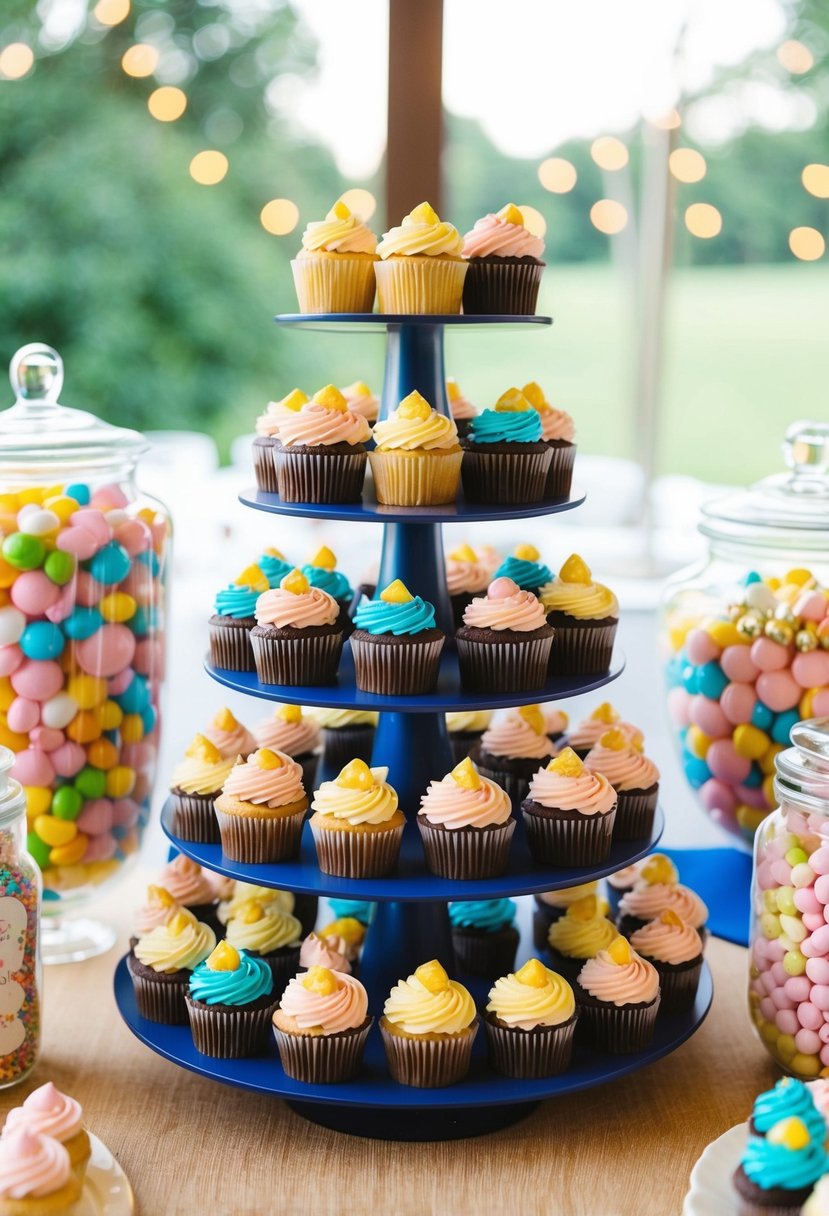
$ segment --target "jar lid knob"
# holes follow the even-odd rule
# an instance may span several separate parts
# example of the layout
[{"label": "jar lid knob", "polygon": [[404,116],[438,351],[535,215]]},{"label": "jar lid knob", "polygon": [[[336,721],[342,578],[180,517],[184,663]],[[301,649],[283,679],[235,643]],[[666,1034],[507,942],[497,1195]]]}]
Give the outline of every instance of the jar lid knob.
[{"label": "jar lid knob", "polygon": [[822,717],[805,720],[797,723],[790,732],[791,743],[799,750],[807,753],[813,757],[829,760],[829,717]]},{"label": "jar lid knob", "polygon": [[10,381],[17,401],[28,401],[44,404],[56,404],[62,387],[64,372],[62,358],[55,349],[43,343],[30,343],[20,348],[13,357],[10,364]]},{"label": "jar lid knob", "polygon": [[793,472],[792,487],[797,488],[815,480],[829,476],[829,424],[815,421],[802,420],[794,423],[787,429],[782,446],[785,462]]}]

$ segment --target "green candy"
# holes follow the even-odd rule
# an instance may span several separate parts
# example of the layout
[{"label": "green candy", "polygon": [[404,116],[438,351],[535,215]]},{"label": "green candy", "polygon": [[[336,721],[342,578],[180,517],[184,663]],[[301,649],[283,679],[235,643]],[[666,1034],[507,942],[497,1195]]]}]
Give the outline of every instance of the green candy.
[{"label": "green candy", "polygon": [[34,831],[29,831],[27,835],[27,849],[38,865],[42,869],[48,868],[49,860],[51,850],[50,846],[41,840]]},{"label": "green candy", "polygon": [[75,790],[82,795],[84,799],[94,800],[103,797],[106,792],[106,773],[102,770],[87,766],[80,771],[75,778],[74,783]]},{"label": "green candy", "polygon": [[50,581],[60,586],[66,585],[72,579],[75,569],[76,561],[73,554],[59,550],[54,550],[45,560],[43,569]]},{"label": "green candy", "polygon": [[84,800],[82,793],[75,787],[68,785],[56,790],[53,796],[51,812],[58,819],[73,821],[77,818],[83,808]]},{"label": "green candy", "polygon": [[40,567],[43,562],[46,550],[44,544],[38,537],[20,532],[9,535],[4,541],[2,548],[3,557],[9,564],[18,569],[27,571]]}]

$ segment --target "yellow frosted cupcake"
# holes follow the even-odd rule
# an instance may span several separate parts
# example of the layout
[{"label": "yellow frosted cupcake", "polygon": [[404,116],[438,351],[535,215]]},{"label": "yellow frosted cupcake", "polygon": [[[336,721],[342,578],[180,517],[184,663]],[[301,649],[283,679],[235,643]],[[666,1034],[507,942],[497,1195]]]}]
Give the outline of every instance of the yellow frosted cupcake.
[{"label": "yellow frosted cupcake", "polygon": [[396,410],[374,427],[373,436],[376,446],[369,456],[378,502],[387,505],[410,506],[436,505],[454,501],[457,494],[463,456],[454,420],[434,410],[419,392],[414,391],[402,400]]},{"label": "yellow frosted cupcake", "polygon": [[531,958],[517,972],[501,977],[490,990],[484,1020],[490,1061],[496,1072],[522,1079],[542,1078],[565,1072],[571,1059],[578,1012],[572,987],[564,978],[546,967],[537,958]]},{"label": "yellow frosted cupcake", "polygon": [[464,281],[469,265],[462,257],[463,239],[454,226],[441,220],[428,202],[423,202],[406,215],[400,225],[385,233],[376,250],[380,259],[375,266],[379,309],[380,313],[427,314],[456,314],[460,312]]},{"label": "yellow frosted cupcake", "polygon": [[399,810],[397,794],[386,780],[388,769],[382,767],[371,769],[361,760],[354,760],[346,765],[334,781],[323,782],[314,795],[312,803],[313,814],[310,823],[316,846],[319,867],[325,873],[346,877],[380,877],[392,871],[397,863],[405,821],[403,813]]},{"label": "yellow frosted cupcake", "polygon": [[572,982],[587,959],[595,957],[599,950],[607,949],[619,935],[618,930],[605,914],[606,902],[593,894],[588,894],[573,902],[566,910],[565,914],[551,925],[548,932],[548,946],[555,969]]},{"label": "yellow frosted cupcake", "polygon": [[304,313],[364,313],[372,311],[375,292],[374,266],[376,261],[376,237],[358,216],[354,215],[343,201],[339,200],[328,213],[324,221],[311,221],[302,236],[302,248],[291,264],[300,311]]},{"label": "yellow frosted cupcake", "polygon": [[171,780],[172,816],[172,831],[183,840],[205,843],[219,843],[219,831],[214,812],[214,800],[220,793],[223,785],[233,767],[235,758],[224,758],[219,748],[204,735],[197,734],[186,751],[184,760],[174,769]]},{"label": "yellow frosted cupcake", "polygon": [[478,1019],[474,1002],[466,988],[456,981],[450,980],[443,966],[435,959],[418,967],[413,975],[395,985],[385,1003],[380,1026],[390,1073],[396,1082],[420,1088],[437,1088],[459,1082],[468,1072],[473,1044],[478,1028]]},{"label": "yellow frosted cupcake", "polygon": [[590,569],[581,557],[573,553],[564,563],[557,577],[542,587],[538,595],[547,613],[547,622],[557,630],[550,658],[550,672],[555,675],[593,675],[606,671],[610,666],[614,641],[618,624],[619,606],[616,596],[609,588],[594,581]]}]

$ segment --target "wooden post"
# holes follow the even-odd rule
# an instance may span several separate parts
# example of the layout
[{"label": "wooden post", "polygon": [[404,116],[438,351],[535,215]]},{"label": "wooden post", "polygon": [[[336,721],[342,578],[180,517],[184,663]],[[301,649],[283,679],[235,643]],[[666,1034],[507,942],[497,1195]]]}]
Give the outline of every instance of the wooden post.
[{"label": "wooden post", "polygon": [[386,205],[388,226],[399,224],[402,217],[421,201],[427,200],[440,212],[442,197],[441,157],[443,134],[442,109],[442,58],[443,0],[389,0],[388,111],[386,162]]}]

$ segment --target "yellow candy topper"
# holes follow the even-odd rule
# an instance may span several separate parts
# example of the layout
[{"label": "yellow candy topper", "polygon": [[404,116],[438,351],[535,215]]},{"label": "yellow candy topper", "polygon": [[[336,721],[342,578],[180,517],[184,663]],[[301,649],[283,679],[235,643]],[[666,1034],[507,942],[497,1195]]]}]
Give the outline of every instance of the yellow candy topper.
[{"label": "yellow candy topper", "polygon": [[430,204],[426,200],[412,210],[407,218],[411,219],[415,223],[429,225],[435,225],[440,223],[439,216]]},{"label": "yellow candy topper", "polygon": [[445,991],[449,988],[449,977],[442,965],[436,960],[432,960],[416,968],[414,975],[429,992],[434,993]]},{"label": "yellow candy topper", "polygon": [[207,959],[206,964],[209,970],[227,972],[235,971],[240,967],[241,957],[238,951],[232,945],[225,941],[220,941]]},{"label": "yellow candy topper", "polygon": [[332,384],[328,384],[314,393],[314,395],[312,399],[314,403],[322,406],[328,410],[342,413],[348,409],[347,402],[341,391],[337,387]]},{"label": "yellow candy topper", "polygon": [[611,750],[618,751],[625,750],[630,747],[630,740],[623,732],[617,729],[612,729],[603,733],[600,738],[599,742],[602,747]]},{"label": "yellow candy topper", "polygon": [[304,405],[308,403],[310,399],[304,391],[298,388],[294,388],[282,399],[277,404],[282,408],[288,409],[293,412],[299,412]]},{"label": "yellow candy topper", "polygon": [[795,1115],[776,1122],[768,1131],[766,1137],[769,1143],[782,1146],[792,1151],[798,1151],[808,1146],[811,1141],[810,1133],[804,1122]]},{"label": "yellow candy topper", "polygon": [[464,789],[475,791],[481,789],[482,784],[480,776],[471,759],[467,756],[451,771],[450,775],[457,785]]},{"label": "yellow candy topper", "polygon": [[354,917],[340,917],[318,931],[320,937],[326,939],[339,938],[351,946],[359,946],[366,934],[366,927]]},{"label": "yellow candy topper", "polygon": [[475,550],[467,543],[463,543],[449,553],[450,560],[461,562],[475,563],[478,559]]},{"label": "yellow candy topper", "polygon": [[608,725],[612,725],[620,720],[620,715],[609,702],[603,702],[593,710],[590,716],[591,720],[603,722]]},{"label": "yellow candy topper", "polygon": [[521,706],[518,711],[519,715],[536,734],[543,735],[546,733],[544,717],[539,706],[536,704]]},{"label": "yellow candy topper", "polygon": [[280,580],[280,588],[292,594],[297,595],[307,594],[310,589],[310,583],[306,576],[298,569],[294,568]]},{"label": "yellow candy topper", "polygon": [[253,761],[261,770],[275,770],[284,767],[285,762],[280,753],[268,748],[261,748],[254,754]]},{"label": "yellow candy topper", "polygon": [[428,402],[419,392],[415,390],[402,399],[397,408],[397,415],[401,418],[409,420],[419,420],[424,421],[430,417],[432,410]]},{"label": "yellow candy topper", "polygon": [[525,412],[533,408],[530,403],[521,391],[517,387],[512,387],[499,397],[495,404],[494,408],[496,412]]},{"label": "yellow candy topper", "polygon": [[531,381],[524,385],[522,389],[523,394],[535,409],[540,413],[550,412],[551,407],[542,388],[537,382]]},{"label": "yellow candy topper", "polygon": [[301,706],[289,704],[286,704],[279,707],[274,714],[275,718],[289,724],[296,724],[302,721],[302,710]]},{"label": "yellow candy topper", "polygon": [[567,910],[566,915],[576,920],[584,922],[590,921],[596,919],[599,914],[599,902],[595,895],[591,894],[583,897],[575,901]]},{"label": "yellow candy topper", "polygon": [[336,779],[335,784],[343,788],[364,791],[370,790],[376,786],[377,782],[369,766],[361,759],[355,758],[343,768]]},{"label": "yellow candy topper", "polygon": [[683,927],[684,923],[681,917],[672,909],[668,908],[661,913],[659,919],[662,924],[672,927]]},{"label": "yellow candy topper", "polygon": [[535,988],[542,988],[548,985],[550,972],[537,958],[530,958],[515,974],[515,978],[522,984]]},{"label": "yellow candy topper", "polygon": [[618,936],[611,944],[606,951],[614,963],[620,966],[626,966],[630,964],[632,960],[633,953],[629,943],[624,937]]},{"label": "yellow candy topper", "polygon": [[509,223],[521,226],[525,226],[523,213],[514,203],[508,203],[497,212],[497,217]]},{"label": "yellow candy topper", "polygon": [[254,899],[249,899],[240,904],[235,914],[235,918],[245,924],[253,924],[258,922],[264,918],[266,913],[262,903]]},{"label": "yellow candy topper", "polygon": [[534,545],[527,543],[522,543],[517,546],[514,551],[514,555],[517,559],[532,562],[538,562],[540,558],[540,551]]},{"label": "yellow candy topper", "polygon": [[310,560],[309,564],[314,567],[330,571],[335,569],[337,560],[336,556],[330,548],[324,545],[320,547]]},{"label": "yellow candy topper", "polygon": [[565,777],[579,777],[584,769],[584,765],[573,749],[566,747],[546,765],[547,770]]},{"label": "yellow candy topper", "polygon": [[352,217],[352,212],[346,203],[340,198],[332,207],[326,218],[331,219],[347,220]]},{"label": "yellow candy topper", "polygon": [[559,572],[559,579],[563,582],[574,584],[589,585],[592,581],[592,575],[590,569],[581,557],[573,553],[564,563]]},{"label": "yellow candy topper", "polygon": [[187,757],[201,760],[208,764],[216,764],[220,763],[222,757],[220,752],[211,741],[201,734],[197,734],[193,739],[185,754]]},{"label": "yellow candy topper", "polygon": [[320,966],[312,966],[300,981],[303,987],[325,997],[335,992],[338,986],[334,973],[330,969]]},{"label": "yellow candy topper", "polygon": [[240,725],[232,712],[228,707],[223,707],[214,716],[211,721],[211,726],[218,730],[227,732],[235,730]]},{"label": "yellow candy topper", "polygon": [[151,906],[172,907],[176,902],[174,898],[168,890],[163,887],[150,884],[148,887],[147,896],[148,902]]},{"label": "yellow candy topper", "polygon": [[656,853],[647,858],[640,871],[640,879],[649,885],[674,883],[678,881],[678,872],[674,864],[665,854]]},{"label": "yellow candy topper", "polygon": [[269,586],[268,580],[259,566],[255,564],[251,564],[242,571],[236,579],[234,585],[247,587],[254,591],[261,592],[268,590]]},{"label": "yellow candy topper", "polygon": [[414,598],[400,579],[396,579],[381,592],[379,598],[384,602],[394,604],[403,604],[411,602]]}]

